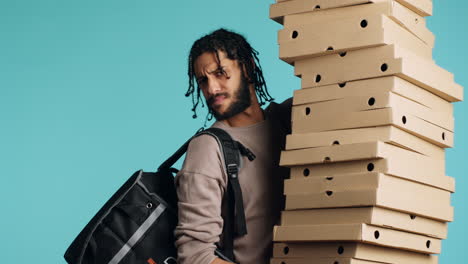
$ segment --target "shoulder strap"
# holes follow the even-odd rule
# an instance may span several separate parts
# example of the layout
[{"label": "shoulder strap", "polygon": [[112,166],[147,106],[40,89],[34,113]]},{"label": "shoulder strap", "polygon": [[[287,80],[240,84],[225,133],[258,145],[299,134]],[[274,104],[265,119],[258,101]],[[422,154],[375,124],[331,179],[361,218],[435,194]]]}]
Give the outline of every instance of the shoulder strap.
[{"label": "shoulder strap", "polygon": [[231,191],[233,195],[235,207],[235,230],[234,234],[237,236],[242,236],[248,233],[247,232],[245,221],[245,216],[243,204],[243,200],[242,193],[238,178],[239,166],[240,165],[239,154],[240,152],[242,154],[241,148],[246,149],[243,145],[238,142],[233,140],[229,134],[225,131],[221,129],[217,128],[211,128],[204,131],[204,132],[209,134],[212,133],[219,141],[224,158],[226,171],[228,178],[228,192]]},{"label": "shoulder strap", "polygon": [[247,157],[251,161],[255,159],[255,155],[238,141],[234,141],[228,133],[222,129],[218,128],[209,128],[198,132],[183,144],[175,153],[162,163],[158,170],[170,169],[173,165],[187,150],[189,144],[192,139],[201,135],[205,134],[213,136],[217,141],[223,155],[228,181],[227,192],[224,198],[228,206],[228,211],[226,212],[223,227],[223,247],[221,257],[226,257],[234,261],[233,248],[233,243],[234,237],[246,235],[247,231],[242,193],[238,178],[239,166],[240,162],[239,157],[239,153]]},{"label": "shoulder strap", "polygon": [[220,257],[227,257],[228,260],[235,261],[233,241],[235,237],[247,234],[245,216],[242,193],[238,178],[239,166],[240,162],[239,157],[240,148],[241,144],[235,141],[233,141],[229,134],[223,130],[218,128],[210,128],[206,132],[210,133],[218,139],[223,154],[228,181],[227,191],[223,199],[227,205],[227,209],[224,213],[223,224],[223,231],[222,238],[223,246],[220,250],[222,253]]}]

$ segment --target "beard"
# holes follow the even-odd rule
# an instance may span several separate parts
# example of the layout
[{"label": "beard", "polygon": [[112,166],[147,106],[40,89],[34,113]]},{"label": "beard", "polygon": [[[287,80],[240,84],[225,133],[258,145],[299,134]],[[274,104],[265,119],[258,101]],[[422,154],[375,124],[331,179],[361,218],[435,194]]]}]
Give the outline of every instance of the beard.
[{"label": "beard", "polygon": [[[212,113],[216,120],[221,121],[232,117],[242,112],[246,109],[251,105],[251,97],[249,88],[249,84],[244,76],[241,77],[241,82],[237,91],[233,96],[234,98],[233,102],[230,104],[224,113],[220,113],[215,110],[212,106],[215,96],[212,97],[207,100],[207,104],[210,112]],[[219,95],[225,95],[227,98],[228,94],[226,93],[222,93]]]}]

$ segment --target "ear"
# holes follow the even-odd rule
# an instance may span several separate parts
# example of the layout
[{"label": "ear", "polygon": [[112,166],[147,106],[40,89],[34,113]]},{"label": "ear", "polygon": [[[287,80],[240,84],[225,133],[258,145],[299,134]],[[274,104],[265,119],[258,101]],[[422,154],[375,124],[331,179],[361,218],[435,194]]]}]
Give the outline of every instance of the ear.
[{"label": "ear", "polygon": [[[252,78],[248,76],[246,67],[244,66],[246,65],[242,65],[242,71],[244,76],[249,83],[254,83],[254,79],[253,81]],[[252,57],[250,60],[251,66],[252,64],[252,69],[255,69],[256,67],[255,61],[254,61]]]}]

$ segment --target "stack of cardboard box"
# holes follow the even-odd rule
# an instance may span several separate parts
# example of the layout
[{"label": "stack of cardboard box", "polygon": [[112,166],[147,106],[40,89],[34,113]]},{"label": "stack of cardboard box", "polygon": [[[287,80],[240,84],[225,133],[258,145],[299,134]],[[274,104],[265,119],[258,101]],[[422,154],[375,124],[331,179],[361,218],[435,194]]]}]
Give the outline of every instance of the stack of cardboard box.
[{"label": "stack of cardboard box", "polygon": [[432,0],[279,0],[270,7],[270,17],[285,26],[278,33],[280,58],[294,66],[295,75],[302,78],[302,87],[294,93],[292,115],[292,134],[287,136],[286,150],[282,152],[280,165],[292,168],[290,178],[285,181],[286,208],[281,217],[281,224],[274,229],[274,251],[271,264],[293,264],[398,263],[402,264],[437,263],[437,255],[441,249],[441,240],[447,237],[447,222],[453,221],[453,208],[450,204],[450,196],[454,189],[454,179],[445,175],[445,149],[453,146],[454,119],[452,103],[463,99],[463,88],[454,82],[453,75],[436,65],[431,56],[435,37],[427,28],[425,18],[432,14]]}]

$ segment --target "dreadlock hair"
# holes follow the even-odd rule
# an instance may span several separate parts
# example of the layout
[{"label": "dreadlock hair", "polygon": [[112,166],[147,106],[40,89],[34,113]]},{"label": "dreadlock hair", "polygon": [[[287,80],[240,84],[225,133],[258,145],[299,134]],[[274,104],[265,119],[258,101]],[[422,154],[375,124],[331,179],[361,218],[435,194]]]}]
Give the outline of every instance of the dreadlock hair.
[{"label": "dreadlock hair", "polygon": [[[192,110],[193,114],[193,118],[197,118],[196,109],[200,102],[204,108],[203,100],[201,94],[196,78],[194,70],[194,63],[199,56],[206,52],[214,52],[219,64],[219,58],[218,51],[222,51],[226,53],[228,58],[232,60],[236,60],[242,70],[245,66],[247,80],[254,84],[255,90],[261,106],[266,103],[274,100],[269,93],[265,81],[258,57],[259,52],[252,48],[245,38],[240,34],[221,28],[196,40],[192,46],[188,59],[188,68],[189,86],[185,96],[187,97],[191,95],[193,106]],[[211,121],[212,115],[210,110],[207,115],[207,119]]]}]

